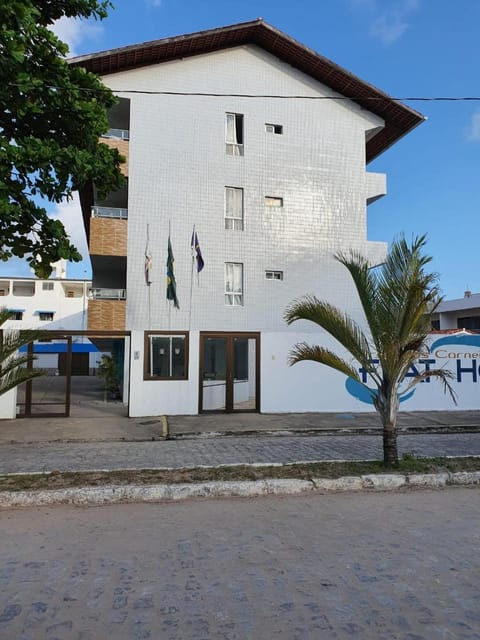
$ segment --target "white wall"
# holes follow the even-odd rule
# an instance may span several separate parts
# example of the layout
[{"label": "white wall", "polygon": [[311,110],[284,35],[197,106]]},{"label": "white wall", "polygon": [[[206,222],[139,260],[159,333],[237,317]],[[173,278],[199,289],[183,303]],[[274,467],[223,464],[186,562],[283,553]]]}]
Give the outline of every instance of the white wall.
[{"label": "white wall", "polygon": [[[125,94],[131,101],[129,168],[127,304],[127,330],[148,328],[148,290],[144,281],[144,254],[148,224],[154,266],[150,291],[152,303],[152,329],[248,330],[285,329],[282,316],[286,304],[300,294],[314,292],[336,303],[346,303],[349,311],[356,314],[358,307],[345,271],[331,258],[336,250],[353,248],[376,256],[386,249],[377,243],[371,246],[366,239],[366,198],[371,187],[365,168],[365,131],[382,125],[381,119],[352,103],[329,100],[265,100]],[[318,96],[334,95],[330,89],[252,45],[104,76],[104,81],[122,97],[122,89],[183,91],[267,93]],[[244,188],[245,231],[224,230],[224,186]],[[224,304],[224,262],[244,263],[244,307],[229,307]],[[227,111],[245,114],[245,156],[227,156],[225,150],[225,115]],[[169,223],[171,228],[180,311],[169,311],[165,299],[165,266]],[[195,223],[206,267],[194,282],[190,317],[191,256],[189,239]],[[283,196],[284,208],[275,210],[264,206],[264,196]],[[267,268],[284,271],[284,281],[264,280]],[[265,122],[283,125],[283,135],[265,133]]]},{"label": "white wall", "polygon": [[[346,389],[346,377],[322,365],[312,362],[299,363],[291,367],[287,365],[288,353],[295,343],[305,341],[310,344],[320,344],[334,350],[356,366],[349,356],[340,349],[333,339],[322,332],[315,333],[285,332],[266,332],[261,334],[261,413],[317,412],[373,412],[374,407],[355,398]],[[135,330],[132,334],[132,345],[130,399],[130,413],[132,417],[161,415],[194,414],[198,413],[199,341],[199,332],[190,332],[189,361],[189,379],[185,381],[143,381],[144,333]],[[458,396],[458,406],[454,405],[449,395],[444,394],[442,385],[433,379],[429,382],[416,385],[414,396],[400,404],[400,411],[431,410],[480,410],[480,335],[477,346],[450,345],[436,350],[429,358],[437,360],[431,367],[446,367],[455,374],[451,384]],[[460,371],[460,381],[457,380],[457,360],[464,371]],[[439,339],[438,334],[430,337],[432,342]],[[419,363],[417,368],[421,371],[425,365]],[[373,389],[373,384],[367,380],[367,384]],[[476,373],[468,370],[474,368]]]}]

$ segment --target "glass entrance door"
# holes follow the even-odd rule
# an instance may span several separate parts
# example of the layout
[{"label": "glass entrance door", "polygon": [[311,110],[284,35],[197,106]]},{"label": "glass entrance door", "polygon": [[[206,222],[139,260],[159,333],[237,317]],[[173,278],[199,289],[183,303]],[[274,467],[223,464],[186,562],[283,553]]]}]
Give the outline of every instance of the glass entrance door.
[{"label": "glass entrance door", "polygon": [[200,334],[200,391],[199,408],[200,412],[205,411],[259,411],[259,386],[258,373],[259,365],[258,334],[205,334]]}]

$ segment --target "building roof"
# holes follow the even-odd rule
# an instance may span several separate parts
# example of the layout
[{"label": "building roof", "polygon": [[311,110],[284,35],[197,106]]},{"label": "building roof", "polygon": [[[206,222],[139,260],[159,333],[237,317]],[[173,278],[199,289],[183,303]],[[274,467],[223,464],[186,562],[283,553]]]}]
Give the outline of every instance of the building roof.
[{"label": "building roof", "polygon": [[128,46],[69,59],[70,64],[83,67],[102,76],[140,67],[249,44],[256,45],[297,69],[328,86],[336,92],[351,99],[362,107],[384,119],[385,127],[369,139],[366,146],[367,162],[371,161],[419,124],[425,119],[423,115],[391,97],[315,51],[303,45],[259,18],[253,21]]}]

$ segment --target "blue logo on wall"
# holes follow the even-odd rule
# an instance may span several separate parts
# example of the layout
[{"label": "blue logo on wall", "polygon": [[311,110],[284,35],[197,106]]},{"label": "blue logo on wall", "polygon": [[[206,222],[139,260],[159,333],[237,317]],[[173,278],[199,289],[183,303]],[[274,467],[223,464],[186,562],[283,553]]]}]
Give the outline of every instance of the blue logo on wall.
[{"label": "blue logo on wall", "polygon": [[[461,382],[466,373],[470,375],[473,382],[480,381],[480,368],[477,369],[477,357],[480,358],[480,335],[461,334],[444,336],[436,340],[430,345],[429,353],[434,357],[426,357],[418,360],[416,364],[412,365],[405,378],[416,377],[419,373],[427,372],[437,363],[437,358],[444,359],[453,359],[456,363],[456,382]],[[376,388],[372,388],[365,386],[367,382],[367,373],[363,368],[359,368],[363,385],[350,377],[345,381],[345,387],[348,393],[363,403],[373,405],[378,392]],[[477,353],[450,351],[440,348],[455,345],[459,347],[473,347],[479,350]],[[415,388],[400,395],[399,402],[404,402],[410,399],[415,393]],[[462,367],[462,357],[468,358],[470,366]],[[431,382],[427,376],[422,382]],[[375,365],[379,360],[372,360]]]}]

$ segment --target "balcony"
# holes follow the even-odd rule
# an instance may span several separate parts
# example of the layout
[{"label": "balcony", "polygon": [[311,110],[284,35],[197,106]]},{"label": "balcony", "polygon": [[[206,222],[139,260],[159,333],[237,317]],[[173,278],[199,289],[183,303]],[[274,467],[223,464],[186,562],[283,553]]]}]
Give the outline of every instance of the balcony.
[{"label": "balcony", "polygon": [[89,297],[94,300],[126,300],[126,289],[108,288],[92,288],[89,293]]},{"label": "balcony", "polygon": [[106,133],[102,135],[102,138],[109,139],[122,140],[129,141],[130,137],[129,130],[125,129],[120,129],[110,128]]},{"label": "balcony", "polygon": [[113,207],[101,206],[93,206],[91,209],[91,213],[92,217],[106,218],[121,219],[128,219],[128,209],[126,208]]},{"label": "balcony", "polygon": [[[88,330],[96,330],[125,331],[126,304],[126,300],[119,297],[117,298],[93,298],[89,300],[88,309]],[[112,291],[125,291],[123,290],[109,290]],[[109,291],[107,290],[96,290],[99,291]]]},{"label": "balcony", "polygon": [[385,195],[386,195],[387,191],[386,182],[386,174],[381,173],[366,172],[366,200],[368,205],[374,202]]},{"label": "balcony", "polygon": [[[93,216],[90,221],[90,228],[89,251],[91,256],[127,256],[127,209],[116,209],[104,207],[92,207],[92,214]],[[116,215],[107,215],[94,213],[93,209],[103,209],[108,214],[107,208]]]}]

